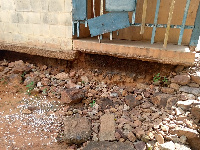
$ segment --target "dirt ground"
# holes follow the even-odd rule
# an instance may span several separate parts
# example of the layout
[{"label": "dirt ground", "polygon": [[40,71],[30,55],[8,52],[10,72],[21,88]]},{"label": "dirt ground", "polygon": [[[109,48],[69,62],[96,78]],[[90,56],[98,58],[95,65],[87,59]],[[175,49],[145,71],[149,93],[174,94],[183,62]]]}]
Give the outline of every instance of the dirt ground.
[{"label": "dirt ground", "polygon": [[[148,138],[155,148],[159,145],[154,135],[159,134],[163,140],[170,141],[171,135],[168,131],[170,127],[174,128],[183,124],[177,119],[183,118],[187,121],[192,122],[191,128],[196,130],[198,122],[190,112],[185,113],[181,112],[183,116],[178,116],[176,107],[172,106],[171,102],[175,105],[177,101],[186,100],[192,98],[199,101],[199,95],[195,95],[182,92],[179,89],[182,83],[171,83],[164,85],[153,85],[154,76],[159,74],[162,80],[166,78],[173,79],[180,75],[187,83],[189,88],[200,87],[195,83],[189,77],[185,75],[190,69],[179,66],[166,65],[153,62],[145,62],[136,60],[122,59],[106,56],[84,54],[80,54],[79,59],[72,62],[70,61],[47,58],[5,51],[0,51],[0,146],[0,150],[18,150],[35,149],[59,150],[66,149],[71,150],[82,149],[87,143],[87,141],[80,146],[74,144],[68,145],[63,142],[61,144],[59,138],[62,137],[63,129],[63,118],[67,116],[71,117],[77,115],[85,116],[90,119],[93,125],[100,125],[100,119],[104,114],[109,113],[115,114],[115,125],[114,130],[116,138],[114,141],[121,142],[127,141],[132,144],[136,141],[142,141],[143,134],[148,135]],[[86,91],[86,95],[80,104],[65,106],[61,97],[61,91],[74,88]],[[90,141],[98,141],[99,131],[98,127],[92,127]],[[189,144],[185,141],[179,144],[188,148]],[[156,98],[166,99],[164,104]],[[170,110],[165,106],[170,104]],[[161,124],[156,124],[156,120]],[[187,123],[182,126],[187,127]],[[94,104],[95,108],[90,106]],[[171,122],[168,117],[171,116]],[[123,132],[124,135],[118,135]],[[127,119],[125,124],[124,118]],[[136,101],[133,105],[132,101]],[[127,136],[131,133],[131,137]],[[181,137],[176,137],[177,140]]]},{"label": "dirt ground", "polygon": [[59,102],[55,99],[51,99],[41,95],[35,95],[31,96],[27,95],[26,90],[23,86],[15,85],[9,85],[9,83],[1,83],[0,86],[0,146],[0,150],[15,150],[19,149],[23,150],[30,149],[53,149],[57,150],[62,149],[66,149],[66,147],[58,144],[56,138],[58,133],[61,129],[62,116],[61,116],[55,112],[61,108]]}]

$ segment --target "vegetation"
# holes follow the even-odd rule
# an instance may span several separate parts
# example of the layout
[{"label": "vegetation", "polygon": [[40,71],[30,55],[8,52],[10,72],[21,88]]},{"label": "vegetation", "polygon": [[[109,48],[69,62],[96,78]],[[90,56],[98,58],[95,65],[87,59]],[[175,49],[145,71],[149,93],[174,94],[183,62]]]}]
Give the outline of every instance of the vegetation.
[{"label": "vegetation", "polygon": [[31,82],[27,85],[25,86],[28,88],[27,91],[26,91],[29,96],[30,96],[32,91],[35,87],[35,84],[33,80],[32,82]]}]

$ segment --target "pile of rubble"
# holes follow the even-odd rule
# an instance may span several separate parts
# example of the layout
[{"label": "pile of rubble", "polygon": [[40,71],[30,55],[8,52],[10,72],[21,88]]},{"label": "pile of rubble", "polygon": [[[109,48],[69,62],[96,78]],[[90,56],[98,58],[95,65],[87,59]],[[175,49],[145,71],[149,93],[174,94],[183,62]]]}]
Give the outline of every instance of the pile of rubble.
[{"label": "pile of rubble", "polygon": [[[132,82],[131,86],[110,84],[99,80],[95,77],[104,75],[97,70],[77,70],[73,69],[68,72],[47,66],[38,66],[20,61],[10,62],[0,61],[0,73],[1,83],[6,81],[11,85],[18,84],[26,86],[26,93],[29,95],[41,94],[58,100],[62,105],[56,112],[62,116],[64,126],[57,137],[57,141],[61,143],[66,143],[70,145],[69,149],[99,150],[106,149],[114,149],[119,150],[123,149],[150,150],[171,150],[180,149],[189,150],[189,149],[200,150],[200,137],[200,73],[197,67],[189,68],[185,68],[179,65],[168,77],[164,76],[160,73],[156,74],[152,79],[151,84],[137,83]],[[27,111],[35,107],[26,107]],[[30,114],[35,111],[31,110]]]}]

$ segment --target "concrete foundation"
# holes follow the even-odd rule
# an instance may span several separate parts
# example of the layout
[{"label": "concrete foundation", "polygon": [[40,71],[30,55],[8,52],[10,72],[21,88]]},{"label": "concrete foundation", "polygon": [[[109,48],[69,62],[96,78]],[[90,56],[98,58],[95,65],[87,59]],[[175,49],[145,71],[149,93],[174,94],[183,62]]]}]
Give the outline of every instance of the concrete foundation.
[{"label": "concrete foundation", "polygon": [[160,63],[176,65],[181,65],[190,66],[194,65],[195,55],[195,53],[191,52],[187,46],[179,46],[171,44],[169,44],[167,49],[163,49],[163,45],[161,43],[157,43],[153,45],[149,44],[149,42],[145,42],[118,40],[108,41],[110,40],[103,40],[100,44],[97,39],[89,38],[91,39],[87,39],[75,40],[73,42],[73,50],[89,53],[91,53],[103,55],[108,55],[123,58],[137,59],[145,61],[155,61]]}]

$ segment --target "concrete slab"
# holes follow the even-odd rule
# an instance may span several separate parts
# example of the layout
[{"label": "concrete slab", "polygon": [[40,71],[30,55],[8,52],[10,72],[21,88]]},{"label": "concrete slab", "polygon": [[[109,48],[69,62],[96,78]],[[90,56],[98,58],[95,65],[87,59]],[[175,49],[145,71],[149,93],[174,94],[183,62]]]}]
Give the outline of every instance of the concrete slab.
[{"label": "concrete slab", "polygon": [[71,61],[77,58],[77,52],[75,51],[70,50],[66,51],[53,51],[40,48],[36,48],[32,47],[24,46],[14,44],[10,44],[0,43],[0,50],[6,50],[13,51],[21,53],[24,53],[32,55],[36,55],[45,57],[54,58],[63,59]]},{"label": "concrete slab", "polygon": [[82,52],[95,54],[108,55],[117,57],[122,58],[136,59],[146,61],[152,61],[161,63],[166,64],[179,65],[190,66],[194,65],[195,57],[195,53],[190,51],[188,46],[181,46],[170,44],[168,44],[167,49],[164,49],[162,43],[156,43],[152,45],[148,42],[135,41],[119,40],[113,39],[115,40],[110,41],[105,39],[100,44],[96,38],[87,38],[85,39],[74,39],[73,42],[73,50]]}]

